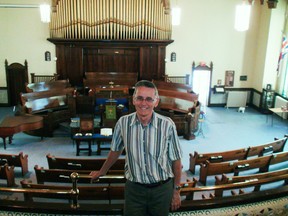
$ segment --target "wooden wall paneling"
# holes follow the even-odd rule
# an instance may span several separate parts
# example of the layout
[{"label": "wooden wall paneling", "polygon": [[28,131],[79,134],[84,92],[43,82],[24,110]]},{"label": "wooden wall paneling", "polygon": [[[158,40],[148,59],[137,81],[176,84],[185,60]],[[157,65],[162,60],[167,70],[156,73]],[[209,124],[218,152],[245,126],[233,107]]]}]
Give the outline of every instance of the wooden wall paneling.
[{"label": "wooden wall paneling", "polygon": [[66,79],[68,78],[68,74],[67,76],[65,65],[66,65],[65,58],[65,45],[57,45],[56,48],[56,55],[57,59],[56,64],[57,69],[56,73],[58,74],[58,78],[61,79]]},{"label": "wooden wall paneling", "polygon": [[153,79],[158,80],[164,80],[165,70],[165,60],[166,46],[173,42],[173,40],[157,40],[153,41],[147,40],[98,40],[54,39],[49,38],[48,40],[56,45],[57,67],[57,74],[59,74],[59,79],[68,79],[72,85],[82,85],[85,72],[133,72],[138,73],[138,80],[144,79],[151,80]]},{"label": "wooden wall paneling", "polygon": [[157,68],[158,70],[158,54],[158,48],[153,46],[146,46],[140,48],[140,79],[150,80],[154,79],[156,73],[158,73]]},{"label": "wooden wall paneling", "polygon": [[158,67],[157,71],[158,71],[160,72],[155,75],[155,80],[163,80],[163,82],[165,78],[166,64],[166,47],[164,46],[159,46],[158,51]]},{"label": "wooden wall paneling", "polygon": [[[82,48],[74,45],[69,45],[65,47],[65,64],[64,62],[65,68],[65,72],[66,76],[65,79],[68,79],[72,86],[82,85],[82,80],[84,75],[83,71]],[[79,81],[80,79],[80,83]]]}]

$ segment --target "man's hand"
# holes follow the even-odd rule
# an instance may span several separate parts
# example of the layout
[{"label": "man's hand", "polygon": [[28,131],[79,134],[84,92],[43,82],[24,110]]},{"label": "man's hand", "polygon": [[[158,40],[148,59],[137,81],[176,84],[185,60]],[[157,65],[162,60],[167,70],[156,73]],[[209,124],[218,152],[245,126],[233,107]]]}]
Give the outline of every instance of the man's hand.
[{"label": "man's hand", "polygon": [[171,204],[171,210],[174,211],[178,209],[179,207],[180,209],[181,203],[180,191],[178,190],[174,190]]},{"label": "man's hand", "polygon": [[91,177],[91,183],[95,181],[96,180],[98,180],[100,176],[104,176],[99,172],[101,171],[93,171],[89,174]]}]

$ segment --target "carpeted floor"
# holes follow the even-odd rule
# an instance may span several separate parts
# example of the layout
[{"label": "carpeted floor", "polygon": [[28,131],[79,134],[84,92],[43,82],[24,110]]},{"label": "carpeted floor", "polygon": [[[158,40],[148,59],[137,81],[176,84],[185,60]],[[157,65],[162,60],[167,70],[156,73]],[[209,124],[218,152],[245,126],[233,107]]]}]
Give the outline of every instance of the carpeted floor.
[{"label": "carpeted floor", "polygon": [[[245,113],[239,113],[236,108],[212,107],[214,108],[206,108],[205,118],[202,127],[204,133],[196,137],[196,139],[188,141],[180,137],[180,140],[183,151],[183,158],[182,160],[184,173],[189,167],[189,154],[195,151],[202,152],[216,152],[263,144],[268,142],[273,141],[274,137],[282,138],[287,132],[288,128],[288,124],[287,120],[283,120],[277,116],[274,117],[274,123],[271,127],[271,119],[272,115],[264,115],[260,113],[252,108],[246,108]],[[33,170],[35,165],[48,168],[46,156],[49,153],[56,156],[67,157],[76,157],[76,147],[72,142],[69,132],[69,123],[64,123],[55,132],[55,136],[51,138],[45,138],[42,140],[38,137],[29,136],[23,133],[15,134],[12,144],[8,145],[6,150],[3,149],[3,142],[0,143],[0,152],[10,154],[17,154],[21,151],[28,155],[29,165],[29,173],[24,177],[36,182]],[[108,152],[103,150],[101,156],[96,156],[96,144],[93,147],[93,153],[90,157],[85,152],[81,152],[80,157],[88,158],[99,157],[106,157]],[[13,108],[10,107],[0,108],[1,114],[0,120],[7,115],[13,115]],[[15,168],[17,180],[17,184],[23,179],[19,168]],[[190,172],[186,172],[188,176],[191,176]],[[1,181],[0,184],[5,184],[5,181]],[[196,176],[199,174],[196,168]],[[287,152],[288,147],[284,148]]]}]

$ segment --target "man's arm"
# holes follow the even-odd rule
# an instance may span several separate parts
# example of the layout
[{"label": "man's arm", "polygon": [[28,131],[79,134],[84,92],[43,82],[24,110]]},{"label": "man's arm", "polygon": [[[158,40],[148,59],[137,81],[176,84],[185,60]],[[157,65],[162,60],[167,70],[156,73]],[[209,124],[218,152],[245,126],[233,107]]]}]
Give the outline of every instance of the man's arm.
[{"label": "man's arm", "polygon": [[182,164],[180,158],[179,160],[173,161],[172,164],[172,168],[174,175],[174,188],[172,200],[171,205],[171,210],[174,211],[178,209],[181,205],[181,203],[180,190],[176,190],[175,186],[180,186],[181,178],[182,168]]},{"label": "man's arm", "polygon": [[91,178],[92,176],[92,181],[99,178],[101,176],[106,175],[106,174],[111,167],[118,159],[122,152],[123,151],[110,151],[106,160],[103,165],[99,171],[92,171],[90,174]]}]

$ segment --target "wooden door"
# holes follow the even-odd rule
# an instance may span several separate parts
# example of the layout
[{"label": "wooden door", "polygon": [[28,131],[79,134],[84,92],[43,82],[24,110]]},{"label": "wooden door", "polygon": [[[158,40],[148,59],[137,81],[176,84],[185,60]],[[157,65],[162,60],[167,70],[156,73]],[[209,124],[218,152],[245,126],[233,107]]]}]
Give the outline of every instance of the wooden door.
[{"label": "wooden door", "polygon": [[23,65],[19,63],[13,63],[9,65],[7,60],[5,60],[6,78],[7,85],[8,99],[8,104],[11,106],[15,106],[20,104],[20,93],[22,92],[26,92],[25,87],[25,83],[28,83],[28,68],[26,59]]}]

